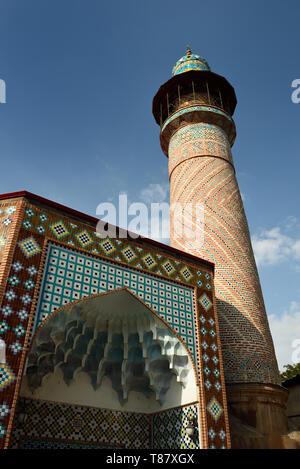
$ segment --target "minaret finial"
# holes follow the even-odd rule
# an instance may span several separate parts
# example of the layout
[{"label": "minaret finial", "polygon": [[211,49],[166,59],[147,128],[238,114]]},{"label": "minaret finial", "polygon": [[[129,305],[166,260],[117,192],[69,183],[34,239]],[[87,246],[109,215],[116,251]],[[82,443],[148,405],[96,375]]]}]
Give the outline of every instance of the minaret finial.
[{"label": "minaret finial", "polygon": [[190,46],[187,46],[187,57],[190,57],[191,55],[191,51]]}]

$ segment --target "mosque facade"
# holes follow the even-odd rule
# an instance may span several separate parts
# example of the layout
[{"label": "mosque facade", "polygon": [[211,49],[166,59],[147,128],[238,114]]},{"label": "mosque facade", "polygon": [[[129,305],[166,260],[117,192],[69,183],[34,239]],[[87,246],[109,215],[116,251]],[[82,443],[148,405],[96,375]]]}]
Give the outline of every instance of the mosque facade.
[{"label": "mosque facade", "polygon": [[25,191],[0,195],[0,447],[6,449],[63,449],[67,448],[96,449],[228,449],[234,447],[275,447],[286,433],[285,411],[287,392],[280,384],[278,369],[245,214],[236,178],[231,150],[236,134],[233,115],[236,104],[235,91],[225,78],[212,72],[206,60],[189,51],[175,64],[170,80],[160,87],[153,101],[153,115],[160,128],[160,143],[169,165],[171,210],[170,217],[171,247],[143,237],[133,237],[118,229],[115,237],[99,235],[95,218]]}]

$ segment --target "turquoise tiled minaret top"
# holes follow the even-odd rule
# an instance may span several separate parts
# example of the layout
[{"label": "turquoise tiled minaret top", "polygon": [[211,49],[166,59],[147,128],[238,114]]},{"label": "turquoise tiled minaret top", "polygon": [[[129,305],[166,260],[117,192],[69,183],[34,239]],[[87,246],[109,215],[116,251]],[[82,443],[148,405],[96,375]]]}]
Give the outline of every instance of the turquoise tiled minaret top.
[{"label": "turquoise tiled minaret top", "polygon": [[192,54],[192,53],[189,47],[188,46],[186,55],[185,55],[178,60],[173,68],[172,73],[173,76],[182,73],[193,70],[202,71],[210,70],[210,68],[206,60],[198,55]]}]

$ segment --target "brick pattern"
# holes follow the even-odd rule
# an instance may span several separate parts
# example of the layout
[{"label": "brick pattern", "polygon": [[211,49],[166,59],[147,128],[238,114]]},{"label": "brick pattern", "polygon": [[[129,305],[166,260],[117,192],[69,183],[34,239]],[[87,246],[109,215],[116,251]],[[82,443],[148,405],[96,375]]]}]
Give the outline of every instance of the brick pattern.
[{"label": "brick pattern", "polygon": [[168,117],[161,127],[160,141],[162,149],[166,156],[169,157],[169,142],[177,131],[187,125],[201,124],[201,128],[205,124],[218,128],[218,131],[223,130],[227,136],[231,146],[233,144],[236,136],[236,130],[234,122],[231,116],[227,112],[213,105],[201,104],[196,104],[189,96],[185,96],[184,99],[188,103],[183,107],[179,103],[179,109]]},{"label": "brick pattern", "polygon": [[226,135],[223,130],[216,126],[208,124],[191,124],[188,126],[181,127],[172,138],[169,145],[169,172],[170,178],[175,168],[184,161],[193,157],[192,155],[197,157],[210,155],[224,159],[232,163],[231,149]]},{"label": "brick pattern", "polygon": [[[191,231],[199,231],[203,233],[202,244],[192,242],[185,234],[180,238],[176,235],[177,223],[171,213],[171,225],[172,245],[215,263],[215,285],[225,371],[227,382],[261,382],[279,384],[279,377],[272,339],[270,332],[257,270],[251,244],[247,222],[234,169],[231,163],[231,155],[228,149],[228,157],[220,157],[219,148],[227,149],[224,143],[224,132],[211,131],[207,133],[207,124],[198,124],[185,125],[172,136],[169,148],[170,186],[170,195],[171,203],[192,204],[193,210],[197,203],[203,204],[204,212],[204,220],[197,221],[195,213],[190,213],[182,219],[185,224],[191,226]],[[211,150],[205,157],[195,144],[201,135]],[[215,139],[215,144],[211,145],[211,139]]]},{"label": "brick pattern", "polygon": [[3,268],[5,264],[6,258],[11,247],[11,242],[15,227],[16,221],[16,216],[17,206],[13,204],[13,202],[8,201],[0,203],[0,282],[4,272]]},{"label": "brick pattern", "polygon": [[0,364],[0,387],[1,401],[4,408],[0,423],[0,436],[5,437],[7,436],[12,424],[12,410],[14,409],[17,398],[18,389],[20,384],[27,345],[31,320],[30,310],[34,307],[34,302],[37,280],[36,280],[42,252],[43,240],[42,235],[37,235],[28,237],[28,233],[24,229],[20,229],[19,234],[20,243],[16,243],[15,251],[13,259],[9,266],[9,271],[4,294],[2,298],[0,313],[0,336],[4,341],[6,345],[6,364]]}]

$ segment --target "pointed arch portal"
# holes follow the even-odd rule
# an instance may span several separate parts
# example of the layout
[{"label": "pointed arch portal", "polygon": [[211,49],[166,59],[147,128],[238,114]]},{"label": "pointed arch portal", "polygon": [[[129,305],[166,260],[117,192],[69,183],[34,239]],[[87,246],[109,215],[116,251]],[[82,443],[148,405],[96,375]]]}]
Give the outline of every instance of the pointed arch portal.
[{"label": "pointed arch portal", "polygon": [[79,404],[87,404],[100,407],[149,413],[197,401],[197,382],[191,356],[187,348],[174,331],[137,297],[126,289],[121,289],[85,298],[67,305],[54,312],[40,327],[34,335],[28,357],[25,376],[22,385],[21,396]]}]

